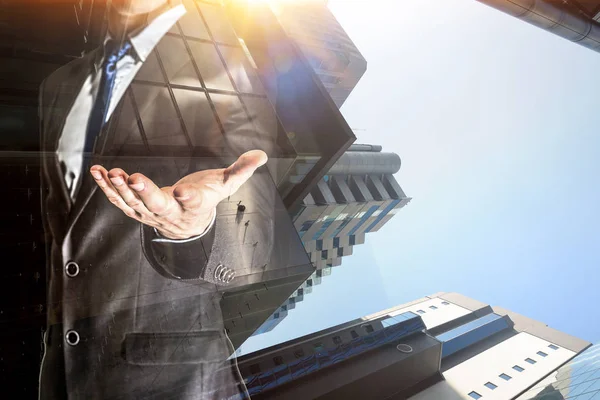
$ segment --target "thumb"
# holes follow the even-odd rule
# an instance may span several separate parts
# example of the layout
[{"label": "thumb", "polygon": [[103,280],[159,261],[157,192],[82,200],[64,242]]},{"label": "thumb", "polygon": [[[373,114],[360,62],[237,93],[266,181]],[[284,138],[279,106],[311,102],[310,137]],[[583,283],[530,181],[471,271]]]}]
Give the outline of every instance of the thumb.
[{"label": "thumb", "polygon": [[223,183],[230,195],[237,191],[241,185],[245,183],[253,174],[256,170],[267,162],[268,158],[265,152],[260,150],[252,150],[243,154],[231,165],[225,169]]}]

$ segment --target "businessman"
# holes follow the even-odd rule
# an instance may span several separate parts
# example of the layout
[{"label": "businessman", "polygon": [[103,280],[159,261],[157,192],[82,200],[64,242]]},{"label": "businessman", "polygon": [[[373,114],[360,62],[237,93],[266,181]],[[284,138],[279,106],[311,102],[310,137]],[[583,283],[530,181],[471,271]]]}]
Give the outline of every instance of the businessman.
[{"label": "businessman", "polygon": [[[245,387],[231,353],[233,349],[224,330],[219,302],[222,290],[240,273],[269,262],[273,241],[275,186],[263,166],[274,149],[274,131],[234,106],[227,108],[226,122],[199,118],[189,121],[207,101],[203,90],[191,95],[161,81],[192,81],[190,61],[167,56],[172,47],[166,34],[187,12],[179,0],[112,0],[108,13],[108,34],[102,46],[56,71],[41,84],[40,95],[41,138],[43,149],[43,197],[48,265],[48,328],[44,336],[44,354],[40,376],[40,399],[86,398],[231,399],[244,395]],[[147,67],[158,60],[164,75],[149,83]],[[239,99],[234,96],[220,102],[221,107]]]}]

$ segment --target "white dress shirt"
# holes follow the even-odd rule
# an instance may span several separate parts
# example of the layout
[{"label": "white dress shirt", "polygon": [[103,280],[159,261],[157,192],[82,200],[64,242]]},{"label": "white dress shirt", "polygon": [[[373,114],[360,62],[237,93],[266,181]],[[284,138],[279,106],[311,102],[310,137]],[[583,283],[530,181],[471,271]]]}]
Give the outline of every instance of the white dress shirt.
[{"label": "white dress shirt", "polygon": [[[83,152],[85,144],[87,127],[99,88],[101,77],[100,69],[104,59],[104,55],[96,60],[95,68],[98,73],[90,73],[85,80],[68,115],[58,144],[57,153],[67,188],[72,201],[75,201],[81,181],[84,156]],[[151,21],[143,28],[137,32],[130,34],[128,38],[134,49],[117,62],[115,80],[105,122],[110,118],[121,98],[148,56],[157,44],[171,28],[186,12],[185,7],[181,3],[155,17],[150,16]],[[203,234],[184,240],[174,240],[163,237],[155,230],[158,237],[153,241],[162,242],[182,243],[200,238],[209,231],[215,221],[216,213],[213,212],[212,220]],[[105,45],[110,38],[108,35],[104,42]]]}]

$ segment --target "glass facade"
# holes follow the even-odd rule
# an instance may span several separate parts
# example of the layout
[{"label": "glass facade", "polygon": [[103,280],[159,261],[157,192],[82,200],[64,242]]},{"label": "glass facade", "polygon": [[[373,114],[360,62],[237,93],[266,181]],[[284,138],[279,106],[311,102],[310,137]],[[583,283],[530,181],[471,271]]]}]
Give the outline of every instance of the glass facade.
[{"label": "glass facade", "polygon": [[[596,344],[553,373],[547,378],[536,385],[526,393],[519,397],[518,400],[560,400],[564,399],[581,400],[596,400],[600,399],[600,344]],[[549,347],[549,351],[554,351],[553,347]]]},{"label": "glass facade", "polygon": [[376,219],[366,228],[365,232],[370,232],[372,228],[373,228],[392,210],[399,204],[401,200],[400,199],[396,199],[396,200],[391,201],[389,205],[384,208]]},{"label": "glass facade", "polygon": [[412,318],[416,317],[417,315],[412,312],[407,312],[393,316],[389,316],[385,318],[380,321],[384,327],[387,327],[392,326]]},{"label": "glass facade", "polygon": [[489,314],[484,316],[441,334],[435,337],[443,343],[442,357],[446,357],[459,351],[490,336],[510,327],[505,318],[496,314]]},{"label": "glass facade", "polygon": [[326,2],[313,1],[312,4],[308,2],[277,2],[272,6],[282,25],[290,37],[294,39],[335,103],[339,107],[341,106],[366,70],[366,61],[327,6]]},{"label": "glass facade", "polygon": [[361,217],[359,223],[350,230],[349,235],[353,235],[366,221],[376,210],[378,210],[379,206],[371,206]]},{"label": "glass facade", "polygon": [[345,210],[345,206],[339,206],[341,207],[336,207],[334,211],[330,215],[326,216],[324,220],[316,222],[322,222],[322,226],[319,229],[313,236],[311,240],[317,240],[321,238],[323,234],[329,227],[334,222],[344,218],[344,214],[341,213]]}]

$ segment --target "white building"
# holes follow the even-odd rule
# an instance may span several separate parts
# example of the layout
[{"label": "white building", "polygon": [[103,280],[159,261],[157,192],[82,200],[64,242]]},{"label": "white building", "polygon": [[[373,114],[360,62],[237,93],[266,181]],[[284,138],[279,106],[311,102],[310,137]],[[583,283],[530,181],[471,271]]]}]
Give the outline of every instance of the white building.
[{"label": "white building", "polygon": [[240,369],[246,380],[250,393],[261,399],[301,400],[311,398],[326,400],[348,399],[425,400],[493,399],[498,400],[552,400],[567,399],[588,400],[600,393],[600,368],[598,347],[585,352],[591,343],[551,328],[542,323],[499,307],[493,307],[459,294],[442,292],[255,352],[240,357]]}]

